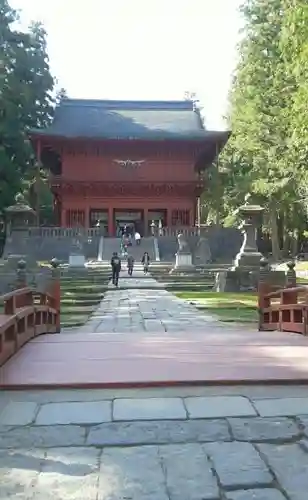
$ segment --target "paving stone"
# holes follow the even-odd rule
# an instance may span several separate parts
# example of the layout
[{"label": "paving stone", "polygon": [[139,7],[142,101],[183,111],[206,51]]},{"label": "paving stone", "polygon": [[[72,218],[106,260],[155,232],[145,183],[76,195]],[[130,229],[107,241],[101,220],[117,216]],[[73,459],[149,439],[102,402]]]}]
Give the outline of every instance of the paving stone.
[{"label": "paving stone", "polygon": [[298,420],[303,427],[303,431],[306,437],[307,436],[308,438],[308,416],[299,415]]},{"label": "paving stone", "polygon": [[308,439],[301,439],[303,440],[299,441],[299,444],[302,449],[306,452],[308,453]]},{"label": "paving stone", "polygon": [[286,500],[285,496],[278,490],[274,489],[265,488],[263,489],[251,489],[243,491],[228,492],[226,496],[227,500]]},{"label": "paving stone", "polygon": [[[95,332],[100,333],[112,332],[117,333],[141,333],[145,331],[155,334],[163,333],[166,331],[179,333],[191,328],[204,330],[204,326],[208,326],[210,322],[215,325],[215,320],[209,316],[199,313],[197,309],[188,305],[186,301],[176,298],[169,292],[163,289],[162,285],[152,278],[148,280],[143,277],[141,278],[142,271],[136,269],[136,273],[133,278],[127,278],[127,275],[120,276],[119,289],[115,292],[113,286],[110,284],[110,291],[107,292],[104,299],[99,308],[89,320],[86,325],[78,330],[79,332],[90,331],[93,326],[88,327],[93,321],[100,320],[98,324],[96,322]],[[163,324],[160,320],[164,318],[170,319],[170,323]],[[131,330],[127,327],[131,323]],[[126,289],[120,288],[122,287],[129,287]],[[155,287],[155,291],[150,289]],[[146,290],[144,287],[150,287]]]},{"label": "paving stone", "polygon": [[121,448],[105,448],[101,457],[101,461],[97,500],[165,500],[169,500],[165,486],[165,481],[158,453],[158,448],[154,446],[143,446],[145,447]]},{"label": "paving stone", "polygon": [[9,401],[2,411],[0,415],[0,425],[19,426],[27,425],[34,421],[37,412],[38,406],[35,402],[17,402]]},{"label": "paving stone", "polygon": [[42,469],[35,485],[35,500],[58,500],[62,499],[83,500],[97,500],[97,491],[100,451],[92,448],[57,448],[48,451],[42,463]]},{"label": "paving stone", "polygon": [[261,452],[265,456],[279,483],[288,495],[289,500],[307,500],[308,482],[308,455],[296,444],[277,445],[267,444],[259,444],[258,447]]},{"label": "paving stone", "polygon": [[165,330],[165,329],[161,322],[158,320],[157,319],[151,320],[146,319],[144,324],[146,332],[164,332]]},{"label": "paving stone", "polygon": [[34,498],[33,493],[33,486],[36,482],[39,476],[44,455],[44,451],[40,450],[27,450],[21,449],[19,450],[10,450],[0,451],[0,499],[3,500],[14,498],[15,499],[29,500]]},{"label": "paving stone", "polygon": [[223,420],[205,420],[185,421],[181,421],[131,422],[114,422],[99,425],[90,429],[87,441],[87,445],[111,446],[122,445],[161,444],[176,443],[197,442],[230,441],[230,436],[227,422]]},{"label": "paving stone", "polygon": [[113,419],[122,421],[129,420],[155,420],[186,419],[187,417],[182,398],[148,398],[146,399],[115,399],[113,406]]},{"label": "paving stone", "polygon": [[211,465],[204,452],[201,445],[193,444],[187,444],[185,445],[163,446],[159,448],[159,452],[162,459],[162,467],[165,472],[167,489],[170,500],[190,500],[212,500],[220,498],[217,482],[211,469]]},{"label": "paving stone", "polygon": [[254,447],[249,443],[234,442],[230,443],[214,443],[202,445],[206,453],[209,455],[213,462],[221,483],[226,489],[254,488],[255,487],[266,486],[272,483],[273,478],[267,467]]},{"label": "paving stone", "polygon": [[225,396],[221,397],[217,396],[215,397],[193,397],[185,398],[184,401],[188,412],[189,418],[216,418],[221,417],[244,416],[256,416],[256,412],[248,399],[241,396]]},{"label": "paving stone", "polygon": [[0,433],[0,448],[34,448],[39,447],[44,448],[60,446],[80,446],[85,444],[86,429],[76,426],[59,426],[51,426],[41,427],[37,426],[25,427],[15,427]]},{"label": "paving stone", "polygon": [[293,420],[283,417],[274,417],[262,418],[258,417],[256,418],[233,418],[229,419],[233,435],[235,440],[244,441],[254,441],[258,442],[265,441],[290,440],[299,437],[301,432],[299,428]]},{"label": "paving stone", "polygon": [[111,401],[96,401],[94,402],[76,402],[50,403],[42,406],[40,409],[36,419],[36,425],[55,425],[59,424],[63,425],[74,424],[91,424],[111,421]]},{"label": "paving stone", "polygon": [[279,398],[275,399],[254,400],[254,405],[260,415],[265,417],[270,416],[287,416],[308,415],[308,398]]}]

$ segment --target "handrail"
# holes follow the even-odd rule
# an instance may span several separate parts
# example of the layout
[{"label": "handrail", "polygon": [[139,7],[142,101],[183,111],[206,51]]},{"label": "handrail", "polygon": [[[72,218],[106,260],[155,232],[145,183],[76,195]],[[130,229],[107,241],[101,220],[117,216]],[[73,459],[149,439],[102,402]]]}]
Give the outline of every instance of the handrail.
[{"label": "handrail", "polygon": [[18,276],[17,289],[1,296],[0,298],[3,303],[3,314],[0,314],[0,367],[28,341],[37,336],[46,333],[60,333],[60,279],[58,267],[59,263],[54,258],[52,261],[51,283],[48,289],[43,292],[32,289],[26,286],[25,262],[21,260],[18,264]]},{"label": "handrail", "polygon": [[295,292],[299,292],[308,291],[308,286],[297,286],[299,287],[295,287],[279,289],[273,292],[269,293],[264,296],[267,298],[277,298],[282,294],[287,294]]},{"label": "handrail", "polygon": [[288,269],[286,276],[286,283],[285,288],[278,287],[271,283],[271,277],[267,262],[263,259],[261,266],[258,292],[259,314],[259,331],[286,331],[308,335],[308,286],[296,286],[296,274],[294,268],[296,263],[292,262],[287,263]]}]

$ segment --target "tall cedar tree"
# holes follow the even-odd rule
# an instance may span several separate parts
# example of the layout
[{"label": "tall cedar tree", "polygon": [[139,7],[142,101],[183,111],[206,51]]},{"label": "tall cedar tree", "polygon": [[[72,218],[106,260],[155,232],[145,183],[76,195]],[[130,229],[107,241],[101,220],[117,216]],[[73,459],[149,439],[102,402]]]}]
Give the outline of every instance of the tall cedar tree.
[{"label": "tall cedar tree", "polygon": [[233,195],[239,200],[249,192],[268,209],[270,230],[271,230],[273,253],[275,258],[279,258],[278,217],[287,210],[293,202],[297,171],[292,163],[288,161],[290,153],[290,137],[289,100],[296,88],[296,82],[293,75],[285,70],[285,58],[281,45],[284,26],[285,0],[247,0],[242,8],[246,23],[239,49],[240,58],[230,93],[230,111],[229,120],[233,135],[225,154],[225,161],[233,166]]},{"label": "tall cedar tree", "polygon": [[17,14],[9,5],[7,0],[0,0],[0,139],[0,214],[3,209],[14,201],[15,194],[22,189],[23,179],[31,179],[31,172],[35,163],[35,158],[28,137],[29,128],[45,126],[49,122],[52,112],[52,102],[51,95],[54,85],[54,81],[50,73],[46,45],[46,34],[42,26],[37,23],[31,25],[28,33],[23,33],[16,28]]}]

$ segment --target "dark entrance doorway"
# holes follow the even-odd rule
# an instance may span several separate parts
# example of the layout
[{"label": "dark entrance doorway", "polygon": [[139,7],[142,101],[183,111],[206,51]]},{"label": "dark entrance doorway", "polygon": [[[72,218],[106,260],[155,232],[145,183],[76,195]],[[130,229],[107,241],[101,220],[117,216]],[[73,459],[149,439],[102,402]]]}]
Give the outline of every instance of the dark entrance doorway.
[{"label": "dark entrance doorway", "polygon": [[107,210],[97,209],[91,209],[90,211],[89,218],[90,216],[89,225],[91,227],[98,227],[98,226],[102,229],[102,233],[106,235],[107,233],[108,235],[108,212]]},{"label": "dark entrance doorway", "polygon": [[132,234],[136,231],[143,233],[143,210],[131,209],[120,210],[116,209],[115,212],[115,222],[116,232],[117,236],[121,236],[122,232],[122,229],[126,226],[129,228]]}]

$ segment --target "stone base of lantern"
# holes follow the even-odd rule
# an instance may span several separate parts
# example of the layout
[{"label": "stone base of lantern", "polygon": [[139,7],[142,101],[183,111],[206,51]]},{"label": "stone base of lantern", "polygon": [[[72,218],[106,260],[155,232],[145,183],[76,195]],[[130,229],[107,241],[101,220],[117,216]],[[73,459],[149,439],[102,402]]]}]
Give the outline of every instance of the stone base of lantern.
[{"label": "stone base of lantern", "polygon": [[174,256],[176,256],[176,260],[174,268],[170,271],[170,274],[179,273],[177,274],[186,273],[190,273],[194,271],[195,267],[192,262],[192,256],[190,252],[179,252]]},{"label": "stone base of lantern", "polygon": [[239,268],[245,270],[252,270],[259,269],[260,265],[260,261],[262,257],[263,257],[261,253],[257,251],[243,251],[238,253],[234,261],[234,268]]},{"label": "stone base of lantern", "polygon": [[[238,267],[230,270],[224,270],[216,272],[215,280],[214,291],[219,292],[235,292],[256,291],[258,287],[260,269],[246,269],[242,267]],[[271,283],[283,288],[285,285],[285,271],[278,271],[274,270],[269,272],[269,278]]]}]

